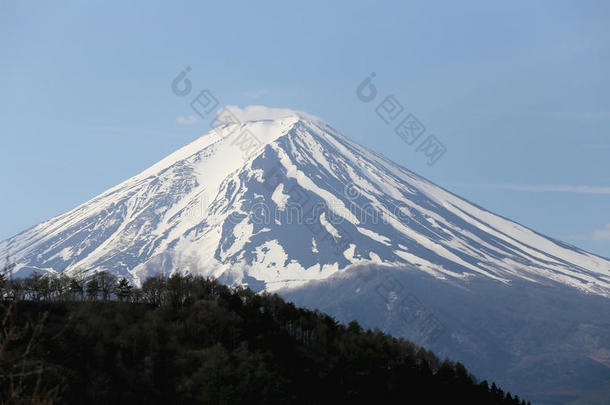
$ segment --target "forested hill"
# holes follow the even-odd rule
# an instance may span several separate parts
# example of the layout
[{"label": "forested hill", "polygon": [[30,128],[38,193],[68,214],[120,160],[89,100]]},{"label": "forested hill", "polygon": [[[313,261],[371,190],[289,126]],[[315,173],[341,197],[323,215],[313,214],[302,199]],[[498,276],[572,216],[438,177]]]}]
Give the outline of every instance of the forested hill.
[{"label": "forested hill", "polygon": [[375,331],[365,331],[355,322],[343,326],[324,313],[298,308],[275,295],[254,293],[246,288],[230,288],[210,279],[178,275],[148,279],[141,289],[133,289],[123,279],[119,282],[103,275],[90,280],[33,278],[10,282],[0,279],[0,292],[5,299],[0,307],[3,331],[0,340],[0,403],[135,404],[236,404],[277,403],[311,404],[404,403],[454,404],[521,404],[525,402],[484,381],[480,383],[459,363],[438,359],[434,354],[407,341]]}]

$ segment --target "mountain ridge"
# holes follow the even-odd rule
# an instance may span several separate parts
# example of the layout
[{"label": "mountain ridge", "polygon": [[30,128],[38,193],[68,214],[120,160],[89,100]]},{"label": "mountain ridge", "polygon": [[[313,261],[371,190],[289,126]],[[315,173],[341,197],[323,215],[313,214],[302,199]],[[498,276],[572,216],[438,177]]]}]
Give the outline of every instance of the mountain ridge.
[{"label": "mountain ridge", "polygon": [[[352,141],[318,118],[287,110],[258,108],[231,109],[239,121],[232,124],[223,124],[139,173],[66,213],[50,219],[0,243],[0,251],[11,251],[17,262],[17,274],[39,271],[112,270],[135,281],[156,271],[171,272],[179,268],[186,272],[205,273],[237,283],[254,283],[270,290],[301,285],[365,263],[414,266],[439,278],[465,279],[479,275],[506,282],[515,277],[536,282],[559,282],[589,293],[610,297],[610,260],[546,236],[468,201],[412,172],[382,155]],[[301,196],[321,208],[309,218],[305,217]],[[303,235],[305,227],[320,229],[315,233],[309,230],[310,243]],[[341,252],[331,252],[345,235]],[[270,212],[259,217],[256,210],[261,208]],[[290,212],[296,206],[297,224]]]}]

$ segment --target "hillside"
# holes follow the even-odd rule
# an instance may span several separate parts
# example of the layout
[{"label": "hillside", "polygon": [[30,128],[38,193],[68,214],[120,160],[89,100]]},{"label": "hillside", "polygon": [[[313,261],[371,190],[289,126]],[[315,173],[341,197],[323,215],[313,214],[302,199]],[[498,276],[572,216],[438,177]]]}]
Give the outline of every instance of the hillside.
[{"label": "hillside", "polygon": [[[37,277],[5,284],[4,294],[19,299],[0,306],[4,329],[0,343],[0,369],[1,403],[136,404],[190,404],[291,403],[300,404],[398,402],[407,404],[415,398],[427,398],[427,403],[494,404],[524,404],[488,382],[478,383],[461,364],[438,359],[433,353],[404,340],[376,331],[364,330],[355,322],[345,325],[320,312],[298,308],[276,295],[255,293],[244,287],[231,288],[204,277],[175,275],[167,279],[160,277],[146,279],[141,289],[134,289],[124,281],[118,282],[104,273],[86,283],[78,279]],[[7,399],[7,394],[22,389],[19,398]]]}]

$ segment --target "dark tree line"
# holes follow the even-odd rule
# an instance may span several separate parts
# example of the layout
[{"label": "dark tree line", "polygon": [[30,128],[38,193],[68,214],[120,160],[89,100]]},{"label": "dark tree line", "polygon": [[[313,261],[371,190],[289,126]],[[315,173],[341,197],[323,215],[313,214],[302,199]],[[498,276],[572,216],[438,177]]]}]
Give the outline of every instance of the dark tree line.
[{"label": "dark tree line", "polygon": [[65,274],[43,273],[33,273],[27,277],[12,279],[0,274],[0,296],[6,300],[37,301],[101,300],[105,301],[112,300],[139,302],[142,297],[142,290],[134,288],[126,278],[119,278],[107,272],[102,271],[86,277],[81,271],[74,276],[69,276]]},{"label": "dark tree line", "polygon": [[[188,275],[157,276],[146,279],[140,288],[135,288],[125,278],[118,279],[107,273],[99,273],[92,277],[33,275],[25,279],[0,281],[0,293],[7,299],[0,308],[0,319],[9,319],[3,324],[24,332],[22,338],[0,341],[0,366],[4,369],[20,365],[27,347],[27,361],[44,371],[24,376],[19,398],[25,403],[131,403],[214,404],[289,403],[302,404],[394,402],[403,403],[439,403],[525,405],[525,401],[485,381],[479,382],[460,363],[439,359],[431,352],[401,338],[395,338],[376,330],[363,330],[356,321],[343,325],[324,313],[299,308],[274,294],[257,294],[246,288],[225,286],[212,279]],[[6,403],[10,391],[6,376],[0,375],[0,403]],[[35,334],[32,325],[40,324],[40,314],[45,314],[44,322]]]}]

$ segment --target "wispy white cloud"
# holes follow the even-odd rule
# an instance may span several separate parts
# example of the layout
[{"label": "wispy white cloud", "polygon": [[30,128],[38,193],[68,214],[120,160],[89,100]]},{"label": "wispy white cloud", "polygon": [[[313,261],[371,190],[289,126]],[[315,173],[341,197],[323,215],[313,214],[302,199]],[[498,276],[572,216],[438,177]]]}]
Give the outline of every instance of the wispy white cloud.
[{"label": "wispy white cloud", "polygon": [[602,228],[585,234],[578,234],[570,235],[565,239],[571,239],[577,241],[585,241],[606,242],[610,242],[610,223]]},{"label": "wispy white cloud", "polygon": [[535,185],[513,184],[476,184],[474,185],[466,185],[478,188],[496,189],[520,191],[541,192],[560,192],[571,193],[594,194],[610,194],[610,187],[606,186],[575,185]]},{"label": "wispy white cloud", "polygon": [[602,229],[594,231],[591,237],[593,240],[598,241],[610,241],[610,224],[608,224]]},{"label": "wispy white cloud", "polygon": [[176,118],[176,122],[181,125],[191,125],[197,123],[198,121],[197,117],[194,116],[194,115],[190,115],[186,117],[184,117],[180,116]]},{"label": "wispy white cloud", "polygon": [[283,108],[275,108],[258,105],[253,105],[242,108],[233,105],[229,105],[217,111],[217,120],[223,121],[222,116],[221,116],[225,111],[229,111],[233,116],[241,122],[261,120],[276,120],[287,117],[297,116],[314,121],[320,121],[320,118],[304,112]]}]

